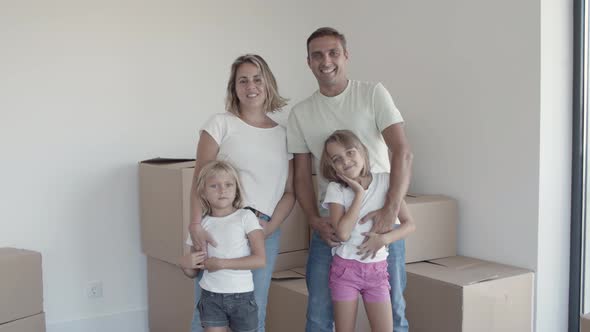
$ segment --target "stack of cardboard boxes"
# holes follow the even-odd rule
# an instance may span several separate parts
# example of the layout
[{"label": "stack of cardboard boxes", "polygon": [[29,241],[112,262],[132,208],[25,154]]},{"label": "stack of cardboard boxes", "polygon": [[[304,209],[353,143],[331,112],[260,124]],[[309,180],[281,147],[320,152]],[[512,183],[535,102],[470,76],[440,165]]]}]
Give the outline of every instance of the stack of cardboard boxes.
[{"label": "stack of cardboard boxes", "polygon": [[[465,257],[457,256],[456,243],[458,212],[456,200],[440,195],[407,195],[406,201],[415,220],[417,229],[406,241],[407,285],[405,296],[407,303],[407,316],[414,332],[532,331],[533,273],[526,270]],[[178,258],[188,251],[188,247],[184,245],[188,235],[190,189],[194,168],[194,160],[158,159],[140,162],[140,197],[143,251],[148,257],[148,294],[150,331],[189,331],[194,302],[194,282],[184,276],[177,264]],[[304,268],[308,252],[310,230],[301,209],[297,205],[282,227],[281,247],[270,289],[266,325],[269,332],[304,331],[306,318],[307,294]],[[357,318],[357,331],[371,331],[361,301]]]},{"label": "stack of cardboard boxes", "polygon": [[[533,273],[527,270],[467,257],[456,256],[456,233],[458,217],[457,204],[453,199],[438,195],[408,195],[406,200],[417,227],[416,231],[406,239],[407,285],[405,293],[407,318],[413,332],[457,332],[486,331],[519,332],[532,331],[533,305]],[[274,273],[270,291],[266,327],[269,332],[289,332],[304,331],[308,293],[305,281],[305,271],[304,266]],[[360,299],[356,323],[356,332],[371,331],[362,301]]]},{"label": "stack of cardboard boxes", "polygon": [[41,262],[41,257],[40,253],[28,250],[9,248],[0,248],[0,332],[45,332],[45,317],[43,311],[43,292]]},{"label": "stack of cardboard boxes", "polygon": [[[194,302],[194,281],[186,277],[177,264],[178,258],[188,252],[189,247],[185,245],[188,235],[188,227],[190,215],[190,193],[194,168],[194,160],[163,159],[159,158],[139,162],[141,231],[142,249],[147,256],[149,323],[151,332],[166,331],[190,331]],[[309,244],[309,229],[302,212],[297,204],[281,228],[283,235],[275,270],[283,270],[305,265]]]}]

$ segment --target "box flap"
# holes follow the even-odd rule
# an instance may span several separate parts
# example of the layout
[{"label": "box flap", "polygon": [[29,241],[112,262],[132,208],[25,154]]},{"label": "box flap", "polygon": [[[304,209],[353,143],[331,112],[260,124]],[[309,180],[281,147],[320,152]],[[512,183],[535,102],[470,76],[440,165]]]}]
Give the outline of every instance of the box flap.
[{"label": "box flap", "polygon": [[158,157],[150,159],[141,161],[140,160],[139,164],[150,165],[174,169],[190,168],[194,168],[195,159],[170,158],[163,158]]},{"label": "box flap", "polygon": [[306,275],[306,268],[307,267],[304,266],[300,267],[292,268],[291,270],[295,272],[304,276]]},{"label": "box flap", "polygon": [[301,270],[297,271],[293,270],[284,270],[286,271],[282,271],[274,272],[272,275],[272,280],[278,280],[276,281],[282,280],[305,279],[305,272],[301,273],[300,274]]},{"label": "box flap", "polygon": [[474,284],[508,277],[531,272],[529,270],[468,257],[458,256],[454,256],[430,261],[426,261],[407,265],[407,272],[421,275],[425,275],[438,280],[463,287]]}]

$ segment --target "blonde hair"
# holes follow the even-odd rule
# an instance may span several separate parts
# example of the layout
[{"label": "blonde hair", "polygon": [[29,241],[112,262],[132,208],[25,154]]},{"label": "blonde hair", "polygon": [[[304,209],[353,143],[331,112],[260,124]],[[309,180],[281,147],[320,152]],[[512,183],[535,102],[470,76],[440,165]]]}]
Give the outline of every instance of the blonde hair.
[{"label": "blonde hair", "polygon": [[345,186],[347,186],[346,182],[339,178],[334,168],[332,160],[328,154],[327,149],[328,144],[333,143],[337,143],[345,147],[346,149],[355,148],[362,154],[365,163],[360,175],[365,176],[369,175],[370,171],[370,164],[368,151],[366,147],[352,131],[348,130],[336,130],[325,141],[320,163],[320,171],[322,176],[326,179],[332,182],[337,182]]},{"label": "blonde hair", "polygon": [[204,194],[205,184],[208,178],[222,172],[226,172],[236,180],[236,195],[232,204],[233,208],[239,209],[243,207],[243,188],[242,188],[238,173],[234,167],[229,162],[215,160],[209,162],[203,166],[197,178],[196,193],[201,203],[203,216],[210,215],[211,213],[211,207]]},{"label": "blonde hair", "polygon": [[263,78],[265,85],[266,98],[264,104],[265,112],[274,112],[279,110],[287,104],[288,99],[284,98],[279,95],[276,80],[266,61],[261,56],[254,54],[246,54],[239,57],[233,62],[227,86],[226,99],[225,105],[227,111],[237,115],[240,113],[239,104],[240,102],[236,90],[236,81],[235,83],[238,68],[243,64],[248,63],[255,65],[259,70]]}]

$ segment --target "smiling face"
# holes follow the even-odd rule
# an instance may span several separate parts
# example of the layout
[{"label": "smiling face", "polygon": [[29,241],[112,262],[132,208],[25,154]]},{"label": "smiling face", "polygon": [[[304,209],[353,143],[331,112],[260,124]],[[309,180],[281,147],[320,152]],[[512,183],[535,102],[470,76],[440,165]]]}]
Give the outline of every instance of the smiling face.
[{"label": "smiling face", "polygon": [[366,166],[365,163],[366,157],[355,147],[347,147],[337,142],[331,142],[326,145],[326,150],[327,154],[330,159],[332,166],[337,173],[356,180],[362,175]]},{"label": "smiling face", "polygon": [[346,86],[347,82],[346,67],[348,60],[348,53],[343,47],[339,39],[333,36],[323,36],[310,41],[308,47],[308,64],[317,80],[321,90],[328,90],[337,88],[343,90]]},{"label": "smiling face", "polygon": [[239,100],[239,107],[240,111],[257,110],[262,110],[264,107],[264,103],[266,99],[266,83],[262,74],[257,66],[251,63],[242,63],[236,71],[235,84],[236,93]]},{"label": "smiling face", "polygon": [[220,211],[229,211],[233,209],[233,204],[236,197],[237,184],[235,178],[226,171],[219,171],[207,178],[205,182],[205,186],[203,194],[205,199],[209,204],[214,214]]}]

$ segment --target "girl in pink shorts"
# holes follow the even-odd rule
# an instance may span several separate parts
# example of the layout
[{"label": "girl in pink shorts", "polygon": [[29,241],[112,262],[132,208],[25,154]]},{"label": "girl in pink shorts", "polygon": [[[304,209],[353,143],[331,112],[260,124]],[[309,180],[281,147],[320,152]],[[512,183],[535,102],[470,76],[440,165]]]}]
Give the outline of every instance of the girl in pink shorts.
[{"label": "girl in pink shorts", "polygon": [[333,259],[330,270],[329,281],[334,309],[334,318],[337,332],[354,331],[356,320],[358,296],[362,296],[372,331],[392,332],[393,328],[389,278],[387,267],[388,245],[407,236],[416,229],[405,202],[402,202],[398,218],[395,222],[400,227],[394,227],[392,219],[392,231],[381,234],[371,232],[372,220],[359,224],[361,217],[384,206],[389,184],[389,173],[371,173],[367,149],[353,132],[346,130],[336,130],[325,142],[320,167],[323,177],[330,181],[322,206],[329,209],[331,223],[341,244],[332,249]]}]

